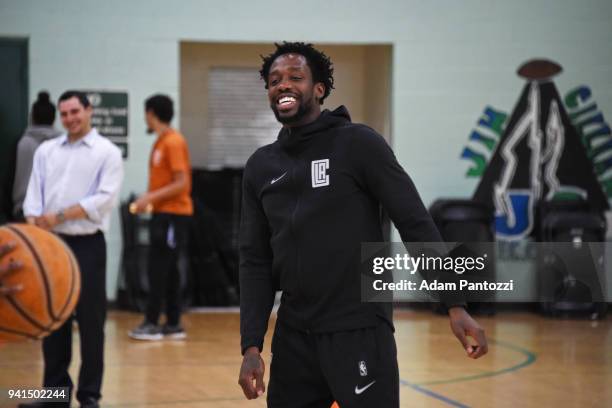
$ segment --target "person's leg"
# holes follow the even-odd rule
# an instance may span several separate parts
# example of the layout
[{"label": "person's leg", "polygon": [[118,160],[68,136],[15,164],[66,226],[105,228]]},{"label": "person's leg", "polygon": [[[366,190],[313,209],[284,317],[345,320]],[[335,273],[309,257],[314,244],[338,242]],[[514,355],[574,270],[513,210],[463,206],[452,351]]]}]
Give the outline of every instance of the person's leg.
[{"label": "person's leg", "polygon": [[268,408],[329,408],[333,401],[331,392],[325,381],[318,360],[314,337],[308,334],[291,328],[277,321],[272,343],[272,356],[270,364],[270,378],[267,393]]},{"label": "person's leg", "polygon": [[[43,339],[42,344],[44,363],[44,368],[43,387],[69,387],[69,394],[72,394],[73,384],[68,371],[72,355],[72,336],[73,318],[69,317],[66,322],[55,331]],[[49,406],[65,407],[69,407],[69,402],[63,403],[49,404]]]},{"label": "person's leg", "polygon": [[69,240],[69,244],[73,251],[78,262],[81,273],[81,295],[76,310],[76,319],[79,327],[81,355],[81,362],[77,398],[82,403],[96,401],[101,398],[101,390],[104,366],[104,327],[106,316],[106,245],[102,232],[92,236],[76,237]]},{"label": "person's leg", "polygon": [[173,254],[168,250],[167,239],[167,235],[169,224],[169,216],[166,214],[154,214],[150,221],[150,241],[148,269],[149,283],[149,291],[145,318],[147,322],[156,325],[158,324],[165,292],[164,287],[168,270],[171,267]]},{"label": "person's leg", "polygon": [[367,408],[372,407],[399,408],[399,373],[397,361],[397,351],[392,329],[387,323],[381,320],[380,324],[376,327],[327,334],[317,335],[317,343],[320,361],[325,376],[335,398],[341,408]]},{"label": "person's leg", "polygon": [[177,215],[172,217],[167,236],[168,251],[172,253],[171,261],[171,266],[166,276],[166,309],[167,325],[171,327],[178,327],[180,324],[180,320],[182,304],[181,294],[182,278],[187,277],[188,261],[188,243],[189,221],[190,217]]}]

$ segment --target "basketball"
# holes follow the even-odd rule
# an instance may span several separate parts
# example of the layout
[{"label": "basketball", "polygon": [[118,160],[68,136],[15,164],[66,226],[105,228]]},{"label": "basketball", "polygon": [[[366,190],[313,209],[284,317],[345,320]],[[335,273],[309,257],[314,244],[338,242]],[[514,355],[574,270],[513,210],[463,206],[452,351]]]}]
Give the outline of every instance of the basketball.
[{"label": "basketball", "polygon": [[76,261],[71,251],[62,240],[53,234],[35,226],[23,224],[8,224],[0,228],[0,244],[14,242],[17,246],[0,260],[0,265],[5,266],[12,260],[21,262],[23,267],[5,276],[2,283],[5,287],[22,286],[21,290],[6,296],[0,296],[0,343],[4,342],[43,338],[62,325],[73,311],[78,301],[80,290],[80,272]]}]

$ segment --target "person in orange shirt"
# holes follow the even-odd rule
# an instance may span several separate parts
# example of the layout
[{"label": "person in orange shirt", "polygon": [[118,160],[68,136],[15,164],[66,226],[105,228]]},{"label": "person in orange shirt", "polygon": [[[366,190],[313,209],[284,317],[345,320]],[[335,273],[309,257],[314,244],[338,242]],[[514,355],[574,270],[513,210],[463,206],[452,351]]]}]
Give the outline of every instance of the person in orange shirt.
[{"label": "person in orange shirt", "polygon": [[[145,318],[142,324],[129,332],[131,338],[139,340],[160,340],[164,338],[182,339],[187,336],[180,323],[181,309],[180,289],[181,285],[181,269],[187,265],[187,251],[189,223],[193,212],[193,205],[191,197],[191,168],[187,143],[182,135],[170,126],[173,115],[173,101],[167,96],[157,94],[147,99],[145,103],[145,115],[148,132],[158,134],[151,153],[149,165],[149,189],[129,206],[132,213],[153,212],[150,222],[150,250],[148,271],[150,287]],[[164,300],[165,300],[166,323],[160,327],[159,320]]]}]

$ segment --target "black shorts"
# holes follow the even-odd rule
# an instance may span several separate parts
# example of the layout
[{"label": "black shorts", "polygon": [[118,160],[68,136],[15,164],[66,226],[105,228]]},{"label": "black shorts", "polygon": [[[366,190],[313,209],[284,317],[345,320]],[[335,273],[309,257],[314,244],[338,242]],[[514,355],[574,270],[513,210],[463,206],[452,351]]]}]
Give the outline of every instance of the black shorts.
[{"label": "black shorts", "polygon": [[314,334],[296,330],[281,322],[277,322],[272,342],[272,359],[270,369],[270,379],[267,396],[268,408],[329,408],[333,401],[337,401],[341,408],[356,408],[367,407],[394,408],[399,407],[399,377],[395,339],[390,325],[381,320],[377,327],[329,333]]}]

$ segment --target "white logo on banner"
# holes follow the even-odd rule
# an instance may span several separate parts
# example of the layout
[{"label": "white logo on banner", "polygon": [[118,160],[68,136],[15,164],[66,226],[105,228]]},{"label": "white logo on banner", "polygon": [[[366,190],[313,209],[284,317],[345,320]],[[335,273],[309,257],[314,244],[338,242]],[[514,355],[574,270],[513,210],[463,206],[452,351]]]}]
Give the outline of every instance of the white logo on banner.
[{"label": "white logo on banner", "polygon": [[312,161],[311,166],[312,187],[314,188],[321,187],[329,185],[329,175],[327,175],[327,171],[329,168],[329,159],[318,160]]}]

